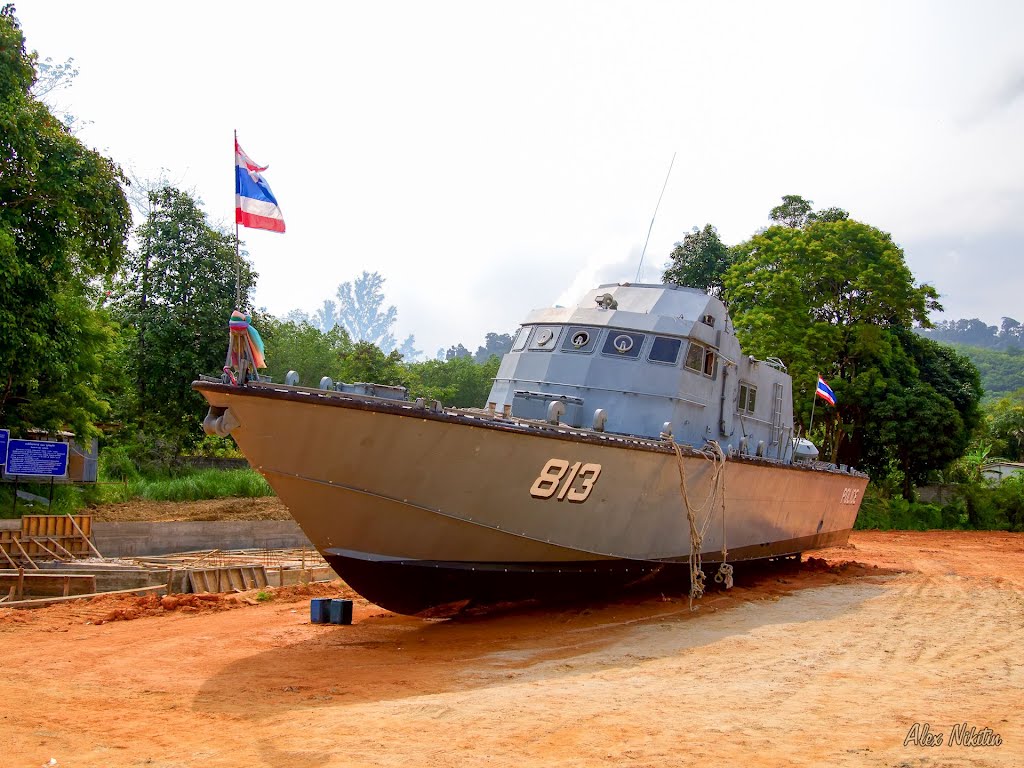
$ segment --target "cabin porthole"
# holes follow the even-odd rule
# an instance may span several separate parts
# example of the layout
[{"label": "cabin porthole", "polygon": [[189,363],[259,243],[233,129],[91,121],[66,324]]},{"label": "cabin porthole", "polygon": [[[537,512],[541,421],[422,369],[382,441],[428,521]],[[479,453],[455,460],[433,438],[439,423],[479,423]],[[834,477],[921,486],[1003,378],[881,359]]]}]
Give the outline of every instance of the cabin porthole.
[{"label": "cabin porthole", "polygon": [[634,343],[632,338],[626,334],[619,334],[613,341],[613,345],[617,352],[624,354],[628,352],[632,349]]},{"label": "cabin porthole", "polygon": [[589,334],[585,331],[580,331],[572,336],[571,344],[577,349],[586,346],[590,339]]}]

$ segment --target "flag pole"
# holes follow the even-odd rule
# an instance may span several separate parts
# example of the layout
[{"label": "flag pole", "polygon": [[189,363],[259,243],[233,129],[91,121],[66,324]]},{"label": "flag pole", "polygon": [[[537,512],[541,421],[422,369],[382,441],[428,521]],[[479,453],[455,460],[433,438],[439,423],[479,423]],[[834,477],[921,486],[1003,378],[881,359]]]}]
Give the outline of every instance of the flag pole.
[{"label": "flag pole", "polygon": [[[235,264],[236,270],[235,293],[235,308],[240,310],[240,256],[238,215],[236,209],[235,220]],[[237,166],[237,129],[234,130],[235,156],[235,175],[236,197],[238,193]],[[236,199],[235,206],[239,203]]]},{"label": "flag pole", "polygon": [[808,436],[808,439],[810,439],[810,433],[813,428],[813,424],[814,412],[818,395],[817,394],[817,378],[820,378],[820,374],[816,379],[816,385],[814,394],[812,396],[812,408],[810,420],[810,425],[807,432]]}]

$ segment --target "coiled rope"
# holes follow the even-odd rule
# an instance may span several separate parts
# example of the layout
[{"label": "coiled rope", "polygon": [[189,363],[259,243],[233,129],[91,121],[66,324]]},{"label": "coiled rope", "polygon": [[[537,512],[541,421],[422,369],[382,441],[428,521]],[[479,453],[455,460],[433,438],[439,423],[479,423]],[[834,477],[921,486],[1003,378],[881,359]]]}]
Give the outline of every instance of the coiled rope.
[{"label": "coiled rope", "polygon": [[[716,583],[724,583],[726,590],[733,587],[733,567],[727,563],[727,534],[725,500],[725,468],[726,456],[719,443],[713,440],[708,440],[705,449],[698,451],[704,458],[714,463],[708,495],[700,505],[696,506],[691,502],[688,492],[683,455],[679,444],[671,440],[677,460],[677,465],[680,478],[680,489],[686,512],[690,534],[690,548],[689,561],[691,585],[689,596],[689,609],[694,611],[693,600],[703,597],[706,584],[706,576],[702,569],[701,555],[703,539],[714,516],[716,506],[721,508],[722,530],[722,561],[715,577]],[[702,523],[698,526],[697,518],[704,514]]]}]

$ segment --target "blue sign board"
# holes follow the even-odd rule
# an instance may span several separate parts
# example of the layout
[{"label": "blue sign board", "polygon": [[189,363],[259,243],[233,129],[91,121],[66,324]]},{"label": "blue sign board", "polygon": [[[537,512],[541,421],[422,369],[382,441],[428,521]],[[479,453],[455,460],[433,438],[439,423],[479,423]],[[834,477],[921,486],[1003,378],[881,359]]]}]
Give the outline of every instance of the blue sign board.
[{"label": "blue sign board", "polygon": [[9,434],[9,430],[5,429],[0,429],[0,466],[3,466],[6,462]]},{"label": "blue sign board", "polygon": [[60,442],[21,440],[13,439],[8,441],[6,474],[16,476],[59,477],[66,475],[68,464],[68,444]]}]

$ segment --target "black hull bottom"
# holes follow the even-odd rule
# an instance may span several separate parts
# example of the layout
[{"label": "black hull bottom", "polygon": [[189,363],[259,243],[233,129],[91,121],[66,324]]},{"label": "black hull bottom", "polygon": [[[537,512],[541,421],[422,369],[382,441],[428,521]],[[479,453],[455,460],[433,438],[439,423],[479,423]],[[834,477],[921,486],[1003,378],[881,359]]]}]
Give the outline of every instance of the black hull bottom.
[{"label": "black hull bottom", "polygon": [[[639,588],[684,591],[689,590],[689,565],[687,561],[655,562],[636,560],[599,560],[583,562],[534,563],[471,563],[404,560],[332,548],[322,553],[326,560],[351,588],[370,601],[388,610],[409,615],[435,612],[448,606],[453,612],[464,607],[526,601],[551,602],[598,599],[626,589]],[[747,561],[786,557],[803,551],[845,543],[849,531],[747,548],[730,553],[729,562]],[[720,559],[710,554],[703,558],[703,569],[710,585]]]}]

